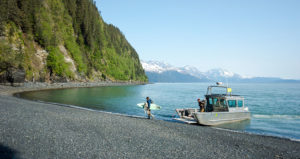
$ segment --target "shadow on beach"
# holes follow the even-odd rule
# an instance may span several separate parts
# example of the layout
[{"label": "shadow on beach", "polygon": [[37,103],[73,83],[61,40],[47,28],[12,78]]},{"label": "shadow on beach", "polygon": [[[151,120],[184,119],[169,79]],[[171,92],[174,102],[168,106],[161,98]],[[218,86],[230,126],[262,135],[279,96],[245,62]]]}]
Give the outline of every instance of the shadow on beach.
[{"label": "shadow on beach", "polygon": [[18,159],[17,155],[18,153],[17,151],[13,149],[3,145],[0,143],[0,158],[3,159]]}]

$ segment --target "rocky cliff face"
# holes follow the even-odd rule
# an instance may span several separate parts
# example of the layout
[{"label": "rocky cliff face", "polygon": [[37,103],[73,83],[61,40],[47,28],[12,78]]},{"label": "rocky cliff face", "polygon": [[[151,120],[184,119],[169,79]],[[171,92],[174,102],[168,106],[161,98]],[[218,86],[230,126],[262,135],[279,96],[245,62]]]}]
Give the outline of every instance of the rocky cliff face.
[{"label": "rocky cliff face", "polygon": [[84,81],[137,81],[146,82],[147,78],[141,64],[137,53],[129,43],[119,29],[112,25],[104,22],[93,1],[89,0],[25,0],[0,0],[0,82],[28,82],[26,81],[53,82]]}]

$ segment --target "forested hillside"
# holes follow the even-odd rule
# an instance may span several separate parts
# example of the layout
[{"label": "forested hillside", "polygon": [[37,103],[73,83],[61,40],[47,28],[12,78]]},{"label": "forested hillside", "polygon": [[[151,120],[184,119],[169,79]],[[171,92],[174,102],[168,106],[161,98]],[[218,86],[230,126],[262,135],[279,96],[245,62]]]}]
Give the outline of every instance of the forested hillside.
[{"label": "forested hillside", "polygon": [[147,78],[139,60],[138,54],[125,38],[121,31],[113,25],[105,23],[92,0],[0,0],[0,81],[16,82],[33,81],[49,82],[82,81],[101,81],[105,80],[114,81],[147,81]]}]

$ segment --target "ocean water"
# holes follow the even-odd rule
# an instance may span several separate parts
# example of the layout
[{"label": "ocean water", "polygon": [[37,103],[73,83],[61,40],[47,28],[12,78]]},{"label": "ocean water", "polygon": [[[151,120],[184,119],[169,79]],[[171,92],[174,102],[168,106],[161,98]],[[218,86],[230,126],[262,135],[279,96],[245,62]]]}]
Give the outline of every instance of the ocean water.
[{"label": "ocean water", "polygon": [[[174,121],[173,118],[176,117],[175,108],[198,108],[197,102],[197,98],[203,99],[208,85],[213,85],[213,83],[157,83],[153,84],[132,86],[94,87],[96,88],[80,88],[40,91],[21,93],[20,96],[27,99],[74,105],[100,110],[130,115],[145,116],[143,109],[140,108],[135,104],[145,102],[145,97],[149,96],[156,104],[163,106],[161,110],[152,111],[156,118],[161,120]],[[244,83],[242,84],[230,84],[233,94],[241,95],[245,97],[245,104],[251,112],[251,120],[222,125],[217,126],[222,128],[259,134],[283,137],[300,140],[300,84],[280,83],[268,83],[264,84],[250,83]]]}]

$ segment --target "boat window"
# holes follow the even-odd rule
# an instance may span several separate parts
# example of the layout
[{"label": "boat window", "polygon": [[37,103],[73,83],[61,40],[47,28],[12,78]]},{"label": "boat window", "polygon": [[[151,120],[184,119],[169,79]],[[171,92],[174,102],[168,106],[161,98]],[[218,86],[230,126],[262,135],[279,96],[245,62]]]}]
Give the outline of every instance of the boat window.
[{"label": "boat window", "polygon": [[218,99],[219,98],[213,98],[213,105],[215,106],[219,106]]},{"label": "boat window", "polygon": [[226,100],[224,99],[220,99],[220,105],[223,107],[227,107]]},{"label": "boat window", "polygon": [[205,108],[205,112],[212,112],[213,110],[212,102],[213,104],[212,100],[213,101],[211,97],[207,97],[207,104]]},{"label": "boat window", "polygon": [[228,106],[231,107],[236,107],[236,100],[228,100]]},{"label": "boat window", "polygon": [[212,98],[209,98],[208,102],[209,100],[209,105],[212,105]]},{"label": "boat window", "polygon": [[243,101],[242,100],[238,100],[238,107],[243,107]]}]

